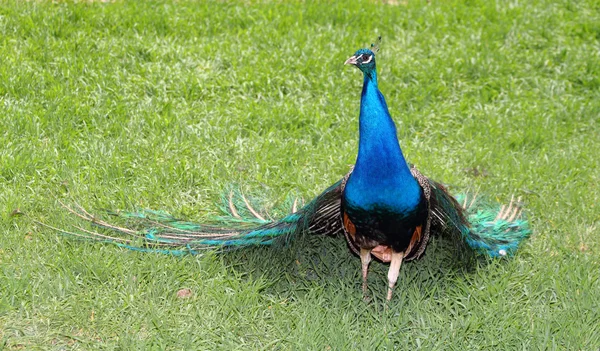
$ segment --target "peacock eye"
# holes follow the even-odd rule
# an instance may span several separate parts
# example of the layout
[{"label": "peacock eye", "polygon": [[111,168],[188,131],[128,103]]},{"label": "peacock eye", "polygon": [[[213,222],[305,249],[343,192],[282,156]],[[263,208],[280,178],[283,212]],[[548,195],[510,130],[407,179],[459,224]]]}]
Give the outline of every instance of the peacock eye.
[{"label": "peacock eye", "polygon": [[363,63],[368,63],[370,62],[372,58],[371,55],[367,54],[363,54],[361,58],[362,58]]}]

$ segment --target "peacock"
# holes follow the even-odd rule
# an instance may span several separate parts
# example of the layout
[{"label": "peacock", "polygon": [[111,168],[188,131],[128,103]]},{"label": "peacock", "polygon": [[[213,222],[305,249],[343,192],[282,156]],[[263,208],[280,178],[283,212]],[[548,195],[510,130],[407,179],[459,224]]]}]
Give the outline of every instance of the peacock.
[{"label": "peacock", "polygon": [[73,231],[50,227],[71,237],[114,244],[128,249],[146,252],[157,252],[175,255],[200,254],[208,250],[226,250],[288,242],[308,233],[312,235],[331,235],[346,239],[350,251],[360,257],[362,272],[362,291],[366,298],[368,290],[367,279],[369,266],[373,257],[384,263],[389,263],[387,301],[391,300],[402,262],[420,258],[424,253],[431,236],[442,234],[484,256],[496,257],[510,255],[531,232],[520,199],[512,199],[508,205],[486,203],[475,196],[460,195],[454,198],[443,185],[423,175],[406,161],[398,140],[396,126],[390,115],[385,98],[378,88],[375,56],[378,51],[379,44],[373,44],[356,52],[344,62],[359,69],[363,75],[359,122],[359,147],[355,164],[345,176],[300,208],[296,199],[293,204],[291,213],[277,220],[265,218],[242,193],[229,192],[224,201],[226,215],[217,223],[195,223],[177,218],[163,211],[112,212],[112,214],[135,223],[128,226],[116,225],[91,214],[81,206],[63,206],[74,215],[103,230],[92,230],[79,226]]}]

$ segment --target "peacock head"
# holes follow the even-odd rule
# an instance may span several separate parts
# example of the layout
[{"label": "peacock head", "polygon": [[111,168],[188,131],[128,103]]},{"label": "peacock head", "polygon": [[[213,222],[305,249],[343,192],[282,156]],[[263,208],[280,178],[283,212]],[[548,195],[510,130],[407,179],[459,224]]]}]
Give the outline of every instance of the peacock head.
[{"label": "peacock head", "polygon": [[376,70],[375,58],[375,54],[379,49],[379,44],[381,40],[381,35],[378,39],[376,44],[371,44],[371,48],[366,48],[360,49],[352,56],[345,61],[345,64],[353,65],[360,69],[363,72],[368,74]]},{"label": "peacock head", "polygon": [[375,59],[375,53],[369,49],[365,48],[359,50],[352,56],[345,61],[345,64],[353,65],[360,69],[361,71],[366,73],[372,71],[376,70]]}]

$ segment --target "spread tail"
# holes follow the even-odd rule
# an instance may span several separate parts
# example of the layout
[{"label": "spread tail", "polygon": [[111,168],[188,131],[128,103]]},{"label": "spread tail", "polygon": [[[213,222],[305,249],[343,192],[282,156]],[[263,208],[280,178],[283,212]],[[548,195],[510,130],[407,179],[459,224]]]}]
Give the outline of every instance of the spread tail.
[{"label": "spread tail", "polygon": [[432,190],[435,200],[433,211],[437,223],[441,225],[452,235],[457,236],[456,240],[462,240],[472,249],[479,253],[492,257],[504,256],[513,254],[523,240],[530,236],[531,232],[527,219],[523,212],[520,198],[515,201],[514,196],[508,205],[499,206],[495,203],[490,203],[478,198],[476,194],[472,196],[461,194],[453,198],[444,187],[436,183]]},{"label": "spread tail", "polygon": [[[90,241],[109,243],[135,251],[146,252],[155,252],[174,255],[199,254],[207,250],[222,249],[226,250],[251,246],[271,245],[277,243],[285,243],[306,230],[324,234],[318,227],[327,224],[322,218],[327,218],[331,208],[339,201],[339,181],[300,209],[298,198],[294,200],[291,209],[291,213],[278,220],[269,219],[254,208],[246,197],[239,193],[230,192],[224,199],[225,216],[217,217],[214,224],[202,224],[179,219],[163,211],[143,210],[134,212],[112,211],[107,213],[127,222],[126,226],[117,225],[91,214],[78,204],[72,207],[60,203],[67,211],[92,225],[92,230],[73,224],[74,230],[70,231],[54,227],[44,223],[38,223],[73,238]],[[336,227],[336,222],[328,218],[330,227]]]}]

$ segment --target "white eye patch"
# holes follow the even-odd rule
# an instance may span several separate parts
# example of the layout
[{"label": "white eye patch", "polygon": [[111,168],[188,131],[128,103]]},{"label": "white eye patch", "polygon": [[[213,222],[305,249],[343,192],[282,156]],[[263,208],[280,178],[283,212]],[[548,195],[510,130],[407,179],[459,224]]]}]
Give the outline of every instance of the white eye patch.
[{"label": "white eye patch", "polygon": [[366,64],[370,62],[371,62],[372,58],[373,60],[373,55],[363,55],[364,58],[364,56],[368,56],[368,58],[366,60],[362,61],[362,64]]}]

